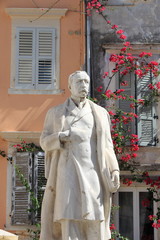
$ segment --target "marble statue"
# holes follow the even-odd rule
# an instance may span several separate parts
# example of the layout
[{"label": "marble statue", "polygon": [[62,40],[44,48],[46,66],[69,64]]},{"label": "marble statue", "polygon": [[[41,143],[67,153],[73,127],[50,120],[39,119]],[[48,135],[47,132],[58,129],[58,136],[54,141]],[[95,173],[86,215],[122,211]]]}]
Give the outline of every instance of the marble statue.
[{"label": "marble statue", "polygon": [[41,224],[41,231],[40,240],[106,240],[111,238],[109,225],[111,206],[111,196],[112,192],[116,192],[119,187],[119,166],[114,151],[110,131],[110,124],[109,115],[105,109],[87,99],[87,95],[89,90],[90,79],[86,72],[82,71],[77,71],[69,76],[68,85],[72,96],[62,104],[52,108],[48,112],[45,120],[43,132],[40,139],[40,143],[45,152],[45,173],[47,180],[47,184],[42,205]]}]

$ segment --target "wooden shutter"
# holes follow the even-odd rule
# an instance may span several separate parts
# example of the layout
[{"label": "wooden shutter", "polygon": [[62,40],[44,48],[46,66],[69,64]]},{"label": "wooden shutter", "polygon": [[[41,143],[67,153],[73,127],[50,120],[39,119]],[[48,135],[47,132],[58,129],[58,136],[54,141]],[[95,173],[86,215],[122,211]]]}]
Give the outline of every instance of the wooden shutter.
[{"label": "wooden shutter", "polygon": [[16,87],[20,89],[28,89],[47,90],[53,89],[56,84],[55,71],[55,40],[56,36],[55,33],[55,29],[43,28],[18,28],[16,36],[17,40],[17,48],[16,77]]},{"label": "wooden shutter", "polygon": [[[155,145],[156,123],[156,119],[154,118],[155,114],[155,105],[150,103],[149,106],[145,106],[141,105],[138,107],[138,116],[139,114],[138,123],[138,129],[139,143],[142,147],[143,146]],[[155,81],[152,74],[150,73],[147,74],[147,75],[142,78],[137,80],[137,97],[138,99],[142,99],[147,98],[147,95],[150,94],[150,91],[148,87],[149,84]]]},{"label": "wooden shutter", "polygon": [[16,73],[16,87],[22,89],[33,89],[34,87],[35,66],[35,31],[32,29],[23,29],[19,28],[21,29],[17,29],[17,35],[16,33],[17,43],[17,59],[16,68],[17,66]]},{"label": "wooden shutter", "polygon": [[16,154],[13,159],[14,160],[13,171],[13,178],[12,185],[13,183],[12,196],[12,214],[11,221],[13,225],[15,225],[19,224],[20,225],[25,224],[29,224],[30,222],[30,214],[28,211],[28,210],[30,207],[30,194],[27,192],[25,187],[21,182],[19,178],[16,173],[16,171],[14,165],[18,166],[18,167],[25,178],[28,182],[30,187],[31,187],[32,177],[32,154],[27,152],[23,153],[16,153]]},{"label": "wooden shutter", "polygon": [[36,56],[37,60],[37,71],[36,69],[37,74],[36,88],[44,90],[45,89],[53,89],[55,84],[55,29],[37,29],[37,49],[36,54],[38,55]]},{"label": "wooden shutter", "polygon": [[35,222],[40,222],[41,210],[41,205],[44,192],[46,184],[45,172],[44,159],[44,152],[39,152],[34,154],[34,182],[35,196],[37,197],[38,201],[40,204],[40,208],[39,208],[35,217]]}]

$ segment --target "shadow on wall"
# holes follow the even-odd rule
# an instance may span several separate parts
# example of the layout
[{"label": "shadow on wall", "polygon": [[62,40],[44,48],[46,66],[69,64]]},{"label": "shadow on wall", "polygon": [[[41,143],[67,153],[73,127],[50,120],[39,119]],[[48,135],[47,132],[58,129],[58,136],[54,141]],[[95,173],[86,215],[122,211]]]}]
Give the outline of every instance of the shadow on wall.
[{"label": "shadow on wall", "polygon": [[[61,95],[60,96],[56,96],[56,102],[55,100],[55,96],[53,97],[49,97],[45,99],[41,97],[29,96],[25,98],[23,97],[25,96],[15,96],[13,101],[11,101],[13,98],[10,98],[8,102],[5,102],[5,103],[0,109],[0,131],[41,131],[42,129],[45,117],[46,114],[49,109],[50,108],[61,103],[65,101],[66,97]],[[2,98],[0,102],[4,102]]]}]

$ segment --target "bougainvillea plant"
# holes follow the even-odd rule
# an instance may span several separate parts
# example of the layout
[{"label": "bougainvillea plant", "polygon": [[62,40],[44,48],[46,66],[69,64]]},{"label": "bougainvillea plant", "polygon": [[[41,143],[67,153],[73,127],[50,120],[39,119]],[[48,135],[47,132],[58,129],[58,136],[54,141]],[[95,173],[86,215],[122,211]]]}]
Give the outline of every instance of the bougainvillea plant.
[{"label": "bougainvillea plant", "polygon": [[[146,171],[141,171],[136,167],[135,162],[139,148],[138,141],[139,143],[138,135],[131,132],[129,125],[139,117],[136,110],[138,107],[147,106],[155,102],[158,102],[160,94],[160,82],[157,81],[149,83],[147,87],[147,95],[142,98],[138,99],[128,95],[125,92],[125,88],[129,83],[125,80],[126,76],[133,73],[140,82],[143,77],[150,75],[155,79],[160,75],[159,67],[159,63],[149,59],[153,56],[151,52],[141,52],[138,56],[134,56],[132,53],[133,48],[130,42],[128,41],[123,29],[119,28],[119,26],[109,20],[106,13],[107,9],[107,1],[105,1],[105,7],[100,0],[88,0],[86,3],[86,13],[91,16],[93,10],[103,17],[106,23],[115,33],[116,37],[122,41],[122,47],[118,54],[111,54],[109,61],[115,64],[115,66],[111,73],[105,71],[102,77],[108,82],[107,87],[100,86],[96,89],[104,99],[109,100],[110,105],[107,104],[108,111],[111,117],[112,125],[112,136],[115,150],[121,169],[131,171],[131,178],[122,178],[123,184],[129,186],[134,182],[132,181],[142,182],[146,184],[148,191],[153,193],[153,201],[160,202],[160,197],[159,193],[160,185],[160,177],[153,180]],[[157,208],[157,215],[150,215],[149,218],[153,227],[157,229],[160,228],[160,208]],[[130,112],[125,112],[121,109],[116,107],[118,105],[114,102],[119,101],[130,101]],[[111,82],[115,77],[117,74],[120,85],[120,88],[113,92],[108,88]],[[115,225],[111,224],[112,239],[115,239],[116,235]],[[143,205],[147,207],[147,200],[144,200]],[[119,238],[124,239],[123,237],[119,235]]]},{"label": "bougainvillea plant", "polygon": [[21,139],[21,142],[17,144],[12,145],[13,148],[18,152],[34,152],[43,151],[41,147],[36,145],[37,144],[31,143],[27,143],[25,140]]}]

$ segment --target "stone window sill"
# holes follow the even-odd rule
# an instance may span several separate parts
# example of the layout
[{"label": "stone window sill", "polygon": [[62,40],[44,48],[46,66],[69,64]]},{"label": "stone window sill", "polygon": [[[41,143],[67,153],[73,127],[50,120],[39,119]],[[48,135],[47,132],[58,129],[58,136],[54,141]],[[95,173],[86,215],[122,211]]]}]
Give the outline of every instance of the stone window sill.
[{"label": "stone window sill", "polygon": [[37,90],[21,89],[17,89],[9,88],[8,90],[8,94],[24,94],[39,95],[56,95],[64,93],[64,90],[59,89],[49,90]]}]

